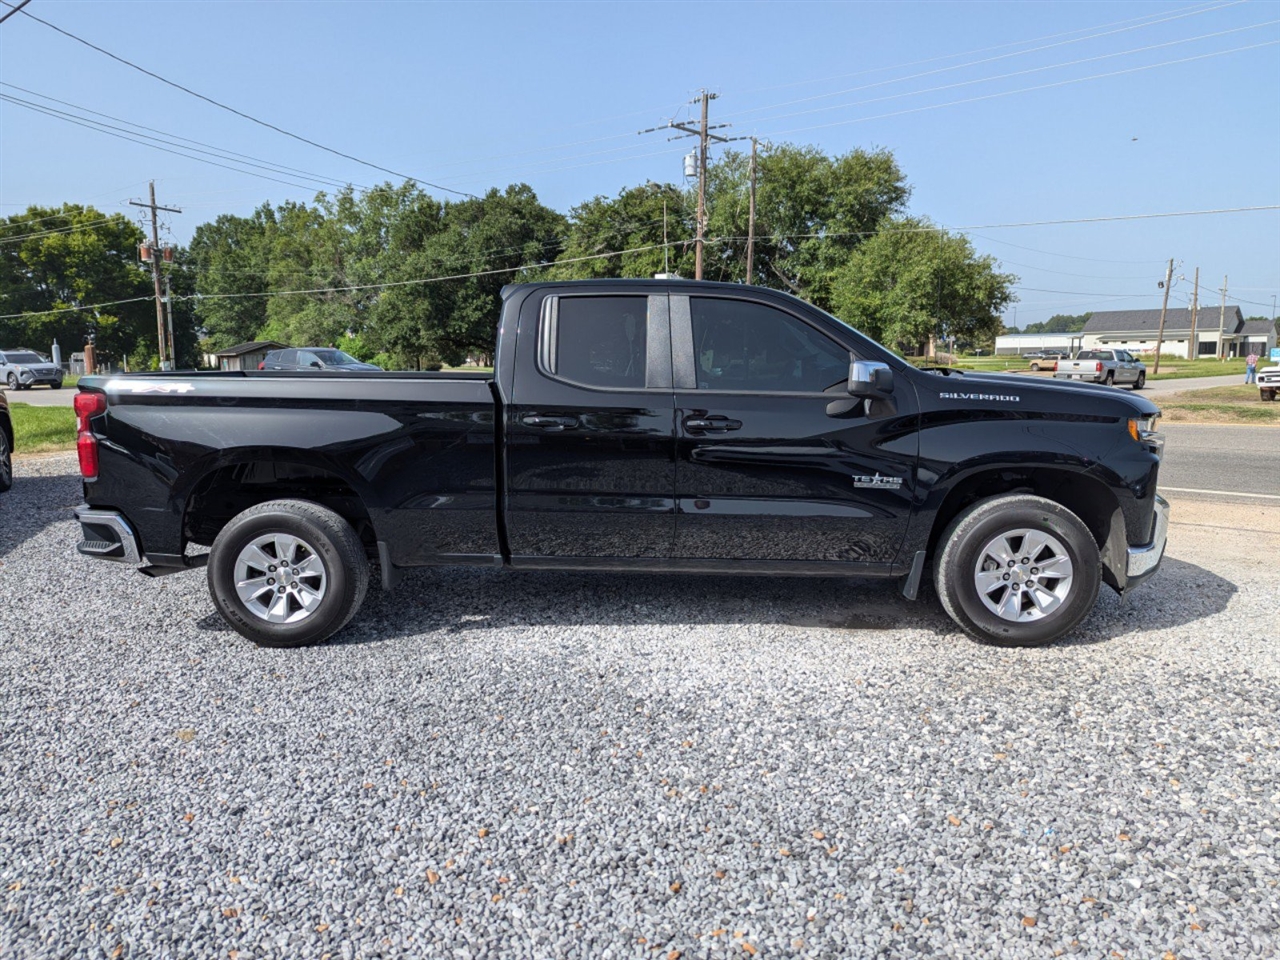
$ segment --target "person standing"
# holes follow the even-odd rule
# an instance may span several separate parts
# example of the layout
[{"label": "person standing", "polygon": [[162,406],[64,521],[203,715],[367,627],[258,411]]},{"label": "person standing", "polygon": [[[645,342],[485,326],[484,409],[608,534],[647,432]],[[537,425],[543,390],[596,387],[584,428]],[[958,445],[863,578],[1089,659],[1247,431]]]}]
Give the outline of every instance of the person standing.
[{"label": "person standing", "polygon": [[1246,358],[1245,384],[1252,384],[1256,383],[1256,372],[1259,356],[1252,351]]}]

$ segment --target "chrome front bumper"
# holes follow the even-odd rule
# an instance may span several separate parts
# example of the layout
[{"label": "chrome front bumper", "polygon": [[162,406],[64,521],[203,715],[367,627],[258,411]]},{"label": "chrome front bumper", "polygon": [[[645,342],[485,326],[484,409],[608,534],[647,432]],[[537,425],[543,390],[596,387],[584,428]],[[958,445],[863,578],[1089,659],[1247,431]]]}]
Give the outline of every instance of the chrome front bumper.
[{"label": "chrome front bumper", "polygon": [[77,545],[78,552],[87,556],[138,565],[145,562],[141,554],[137,537],[131,526],[119,512],[91,509],[85,504],[75,509],[75,516],[81,525],[83,538]]},{"label": "chrome front bumper", "polygon": [[1163,557],[1167,540],[1170,507],[1167,501],[1156,494],[1154,513],[1155,511],[1154,535],[1151,543],[1145,546],[1128,548],[1127,565],[1127,579],[1132,580],[1144,577],[1155,571]]}]

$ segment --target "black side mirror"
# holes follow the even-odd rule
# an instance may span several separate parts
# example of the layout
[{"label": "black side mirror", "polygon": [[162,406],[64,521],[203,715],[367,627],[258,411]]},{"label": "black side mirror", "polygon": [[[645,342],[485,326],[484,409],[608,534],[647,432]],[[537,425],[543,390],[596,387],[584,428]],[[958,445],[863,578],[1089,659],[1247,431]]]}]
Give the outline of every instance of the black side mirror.
[{"label": "black side mirror", "polygon": [[322,369],[323,367],[322,363],[318,361],[312,361],[309,365],[310,367],[318,369]]},{"label": "black side mirror", "polygon": [[878,399],[887,398],[893,391],[893,373],[891,368],[883,362],[873,361],[851,360],[848,383],[848,392],[851,396]]}]

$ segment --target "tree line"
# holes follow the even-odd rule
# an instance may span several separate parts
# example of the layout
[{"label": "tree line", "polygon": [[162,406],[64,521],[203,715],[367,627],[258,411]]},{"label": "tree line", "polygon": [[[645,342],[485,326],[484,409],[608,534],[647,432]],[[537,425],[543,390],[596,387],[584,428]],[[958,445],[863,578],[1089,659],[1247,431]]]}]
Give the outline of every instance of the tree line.
[{"label": "tree line", "polygon": [[[317,195],[311,203],[263,204],[249,215],[225,214],[198,226],[189,245],[178,249],[170,266],[180,364],[195,365],[200,355],[249,340],[273,340],[296,345],[337,344],[357,356],[396,369],[457,362],[491,353],[503,285],[532,280],[694,275],[695,195],[681,185],[650,182],[587,200],[563,214],[543,204],[529,185],[515,184],[474,199],[440,201],[409,183]],[[967,238],[906,213],[911,187],[889,150],[860,150],[833,157],[811,147],[783,144],[763,149],[758,160],[753,282],[798,295],[887,345],[913,352],[933,337],[954,336],[960,344],[988,345],[1002,328],[1000,313],[1013,300],[1012,277],[992,257],[977,254]],[[59,209],[33,208],[0,222],[0,346],[24,345],[46,350],[55,336],[67,352],[92,338],[99,356],[142,370],[156,363],[155,313],[149,269],[137,261],[143,232],[123,215],[108,216],[91,207],[67,203]],[[742,152],[728,151],[708,168],[705,279],[744,283],[748,229],[749,160]]]}]

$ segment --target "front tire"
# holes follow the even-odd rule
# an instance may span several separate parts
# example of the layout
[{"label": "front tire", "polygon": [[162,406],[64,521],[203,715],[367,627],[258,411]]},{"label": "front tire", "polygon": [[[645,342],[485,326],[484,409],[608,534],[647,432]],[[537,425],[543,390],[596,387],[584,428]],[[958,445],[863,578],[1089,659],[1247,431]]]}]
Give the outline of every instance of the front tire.
[{"label": "front tire", "polygon": [[12,454],[8,440],[8,437],[3,428],[0,428],[0,492],[6,492],[11,488],[13,480],[12,461]]},{"label": "front tire", "polygon": [[298,500],[275,500],[247,509],[232,519],[219,533],[211,548],[207,573],[209,589],[216,606],[231,627],[260,646],[282,648],[320,643],[342,629],[357,612],[368,589],[369,571],[363,545],[351,526],[338,514],[316,504]]},{"label": "front tire", "polygon": [[17,390],[19,385],[17,376],[13,373],[9,373],[6,379],[7,386],[9,390]]},{"label": "front tire", "polygon": [[935,570],[935,585],[945,611],[966,633],[979,640],[1004,647],[1045,646],[1069,632],[1092,610],[1100,586],[1099,549],[1090,531],[1074,513],[1059,504],[1036,495],[1004,495],[979,502],[960,513],[944,533]]}]

